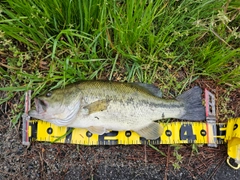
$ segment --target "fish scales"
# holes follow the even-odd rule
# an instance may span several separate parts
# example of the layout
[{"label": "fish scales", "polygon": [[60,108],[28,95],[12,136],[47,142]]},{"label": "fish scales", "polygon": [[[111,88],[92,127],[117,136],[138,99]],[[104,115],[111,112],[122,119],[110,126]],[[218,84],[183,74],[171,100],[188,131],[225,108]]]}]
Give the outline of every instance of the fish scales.
[{"label": "fish scales", "polygon": [[143,89],[142,88],[135,85],[123,83],[109,83],[105,86],[104,87],[106,88],[102,88],[101,84],[104,85],[106,84],[103,82],[94,82],[96,83],[91,83],[91,85],[86,84],[86,87],[84,84],[80,84],[79,90],[83,93],[83,97],[89,97],[89,99],[95,97],[94,101],[101,98],[105,98],[114,102],[120,101],[119,102],[123,103],[123,105],[129,104],[136,105],[147,105],[151,107],[156,107],[169,109],[167,108],[171,107],[178,108],[182,108],[183,104],[179,102],[172,100],[167,100],[157,97]]},{"label": "fish scales", "polygon": [[[86,84],[79,84],[79,88],[85,101],[84,106],[93,102],[106,98],[107,100],[111,100],[108,111],[106,111],[104,115],[105,119],[112,113],[115,115],[115,120],[119,119],[121,121],[128,121],[126,115],[130,117],[132,121],[136,119],[133,123],[143,118],[144,119],[149,118],[153,120],[161,119],[163,113],[165,118],[171,117],[173,113],[177,114],[183,113],[183,103],[172,100],[164,100],[158,97],[154,96],[140,87],[133,84],[119,83],[110,83],[106,84],[106,86],[104,82],[95,82],[90,85]],[[99,88],[103,86],[105,88]]]}]

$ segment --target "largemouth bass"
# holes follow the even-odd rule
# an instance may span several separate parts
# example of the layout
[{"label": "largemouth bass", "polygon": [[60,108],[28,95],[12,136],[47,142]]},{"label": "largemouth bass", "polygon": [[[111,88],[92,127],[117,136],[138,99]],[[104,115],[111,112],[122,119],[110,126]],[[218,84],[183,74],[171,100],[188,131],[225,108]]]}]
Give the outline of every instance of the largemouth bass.
[{"label": "largemouth bass", "polygon": [[142,137],[149,139],[156,139],[163,133],[163,128],[158,123],[153,121],[168,118],[172,118],[196,121],[205,119],[205,109],[202,103],[201,95],[202,91],[200,87],[197,86],[185,92],[175,99],[163,99],[160,91],[156,86],[142,83],[126,83],[116,82],[94,81],[85,81],[75,84],[68,85],[64,88],[55,90],[35,99],[36,110],[31,110],[29,113],[30,116],[38,119],[44,120],[59,126],[64,126],[76,128],[85,128],[92,132],[100,135],[112,130],[120,131],[125,130],[132,130],[136,132]]}]

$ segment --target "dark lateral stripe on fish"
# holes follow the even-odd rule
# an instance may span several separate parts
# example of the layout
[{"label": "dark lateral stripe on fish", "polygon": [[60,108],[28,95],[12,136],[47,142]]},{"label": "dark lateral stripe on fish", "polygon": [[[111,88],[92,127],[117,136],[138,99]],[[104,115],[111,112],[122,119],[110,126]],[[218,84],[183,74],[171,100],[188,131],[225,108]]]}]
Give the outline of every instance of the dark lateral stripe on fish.
[{"label": "dark lateral stripe on fish", "polygon": [[168,104],[164,103],[159,102],[161,103],[159,103],[149,102],[145,100],[141,100],[140,102],[144,104],[148,104],[153,107],[160,108],[179,108],[183,107],[183,104],[178,103],[180,104],[178,104],[169,102]]}]

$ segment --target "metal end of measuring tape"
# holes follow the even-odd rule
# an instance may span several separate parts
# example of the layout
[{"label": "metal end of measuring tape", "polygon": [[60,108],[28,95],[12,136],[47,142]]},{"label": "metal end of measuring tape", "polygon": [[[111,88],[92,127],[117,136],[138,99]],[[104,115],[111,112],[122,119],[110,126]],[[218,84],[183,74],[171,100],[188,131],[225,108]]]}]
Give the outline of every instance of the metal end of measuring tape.
[{"label": "metal end of measuring tape", "polygon": [[24,145],[28,145],[26,146],[30,145],[29,136],[29,124],[30,116],[28,114],[29,109],[30,111],[31,105],[31,90],[30,90],[25,93],[25,110],[22,116],[23,123],[22,126],[23,126],[22,129],[22,144]]},{"label": "metal end of measuring tape", "polygon": [[208,140],[208,146],[211,147],[217,147],[217,140],[216,136],[217,132],[216,117],[215,102],[215,98],[214,94],[213,94],[206,89],[205,90],[205,100],[206,114],[207,130],[209,139]]},{"label": "metal end of measuring tape", "polygon": [[[228,154],[227,163],[231,168],[236,169],[240,169],[240,126],[239,128],[240,122],[240,118],[235,118],[237,119],[232,119],[228,120],[228,124],[223,127],[223,130],[224,128],[226,133],[224,134],[225,138],[224,141],[226,142],[227,140],[228,148]],[[218,130],[216,120],[215,102],[215,98],[214,94],[213,94],[206,89],[205,90],[206,111],[206,118],[208,130],[207,132],[212,134],[211,136],[210,134],[207,136],[213,139],[208,139],[208,146],[213,147],[217,147],[217,137],[216,135]],[[212,128],[212,131],[208,129]]]}]

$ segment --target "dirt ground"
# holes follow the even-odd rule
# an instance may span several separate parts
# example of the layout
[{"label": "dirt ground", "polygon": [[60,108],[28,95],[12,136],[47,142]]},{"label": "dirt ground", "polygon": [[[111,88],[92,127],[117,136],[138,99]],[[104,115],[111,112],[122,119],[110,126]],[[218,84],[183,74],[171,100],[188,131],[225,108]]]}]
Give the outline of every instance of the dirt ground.
[{"label": "dirt ground", "polygon": [[[21,144],[21,121],[13,128],[10,123],[10,117],[12,106],[19,102],[19,96],[23,94],[16,93],[16,97],[10,101],[1,105],[0,106],[0,180],[9,179],[95,179],[171,179],[219,179],[238,180],[240,176],[240,170],[232,170],[226,163],[227,153],[227,149],[226,145],[220,145],[216,148],[211,148],[204,145],[198,148],[198,154],[192,152],[192,145],[183,145],[179,151],[183,158],[179,170],[174,170],[173,165],[176,160],[173,154],[174,147],[167,145],[161,145],[155,146],[167,155],[167,157],[162,156],[159,152],[146,145],[128,145],[100,146],[86,146],[66,144],[54,144],[38,142],[33,142],[29,148]],[[233,98],[228,102],[230,107],[235,111],[235,116],[240,118],[238,103],[232,102],[240,102],[240,94],[237,90],[231,97]],[[0,98],[5,96],[6,92],[0,92]],[[206,84],[199,82],[203,88]]]}]

